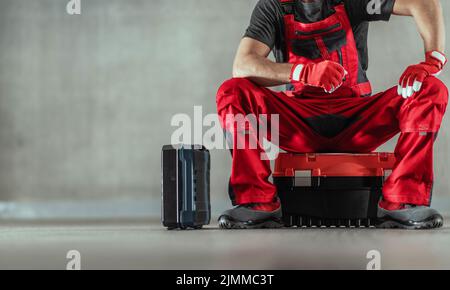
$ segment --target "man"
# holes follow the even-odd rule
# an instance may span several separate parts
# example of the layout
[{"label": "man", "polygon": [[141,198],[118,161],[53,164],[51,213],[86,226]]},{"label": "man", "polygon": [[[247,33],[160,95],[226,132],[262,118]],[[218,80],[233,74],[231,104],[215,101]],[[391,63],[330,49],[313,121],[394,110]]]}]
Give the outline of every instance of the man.
[{"label": "man", "polygon": [[[289,152],[340,152],[369,153],[399,133],[400,137],[395,150],[397,162],[383,189],[383,198],[379,204],[380,227],[425,228],[442,226],[442,215],[430,208],[433,179],[433,144],[437,136],[448,101],[448,91],[445,85],[435,77],[441,72],[447,61],[444,54],[445,38],[443,14],[439,0],[260,0],[253,13],[250,25],[240,44],[234,64],[233,79],[226,81],[219,90],[217,97],[217,105],[223,128],[229,132],[245,131],[249,128],[236,128],[234,123],[227,121],[227,115],[279,114],[279,147]],[[223,228],[249,228],[280,227],[281,210],[275,187],[268,181],[271,174],[270,162],[261,158],[262,146],[255,148],[237,149],[235,137],[232,153],[232,172],[230,180],[230,195],[236,207],[225,212],[219,220]],[[368,65],[367,38],[369,21],[389,20],[392,14],[413,17],[424,42],[425,52],[424,61],[408,67],[399,80],[398,86],[373,96],[366,72]],[[286,84],[290,89],[286,92],[276,92],[266,88]],[[276,59],[276,63],[266,58],[273,49]]]}]

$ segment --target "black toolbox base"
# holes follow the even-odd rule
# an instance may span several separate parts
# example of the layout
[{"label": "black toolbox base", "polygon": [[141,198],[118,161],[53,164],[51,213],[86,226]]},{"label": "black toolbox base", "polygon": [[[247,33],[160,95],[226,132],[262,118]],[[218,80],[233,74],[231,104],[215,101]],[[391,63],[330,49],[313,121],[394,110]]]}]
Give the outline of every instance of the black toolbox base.
[{"label": "black toolbox base", "polygon": [[377,224],[377,220],[373,218],[355,219],[328,219],[315,217],[294,215],[283,213],[283,222],[285,227],[311,228],[374,228]]},{"label": "black toolbox base", "polygon": [[373,227],[377,226],[378,201],[380,200],[382,193],[382,188],[384,181],[384,177],[314,177],[309,182],[310,186],[295,186],[295,179],[288,177],[279,177],[274,180],[282,206],[284,224],[288,227],[341,227],[348,228]]}]

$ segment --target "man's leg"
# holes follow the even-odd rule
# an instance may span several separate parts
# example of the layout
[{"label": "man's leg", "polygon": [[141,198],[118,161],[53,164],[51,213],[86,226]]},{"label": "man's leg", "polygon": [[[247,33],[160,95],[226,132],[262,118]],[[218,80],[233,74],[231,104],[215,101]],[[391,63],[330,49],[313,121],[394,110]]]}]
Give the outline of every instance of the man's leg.
[{"label": "man's leg", "polygon": [[422,90],[406,100],[398,96],[395,88],[369,98],[361,107],[366,109],[360,120],[340,136],[338,142],[340,151],[359,152],[369,152],[375,149],[399,132],[401,133],[395,150],[396,160],[395,168],[383,187],[383,200],[380,204],[381,220],[385,220],[386,227],[416,228],[425,228],[438,227],[442,225],[442,217],[435,211],[428,208],[431,202],[431,196],[433,185],[433,145],[441,125],[448,101],[448,91],[445,85],[439,80],[429,76],[423,84]]},{"label": "man's leg", "polygon": [[433,179],[433,145],[440,127],[446,108],[448,100],[448,92],[446,87],[438,78],[430,77],[425,80],[422,90],[406,100],[396,94],[398,89],[394,88],[369,98],[361,103],[356,110],[362,112],[355,112],[362,118],[340,135],[337,141],[339,151],[356,152],[371,152],[400,132],[400,136],[395,151],[397,162],[391,175],[386,182],[383,192],[385,200],[392,203],[399,203],[419,205],[429,205]]},{"label": "man's leg", "polygon": [[[282,149],[297,152],[314,152],[320,149],[324,143],[322,137],[316,135],[304,122],[304,118],[321,112],[317,101],[304,101],[289,97],[285,93],[272,91],[258,86],[249,80],[236,78],[226,81],[219,90],[217,97],[217,106],[222,125],[227,132],[233,132],[252,131],[249,138],[255,138],[255,128],[236,128],[236,123],[226,123],[227,116],[247,115],[252,114],[258,118],[262,114],[267,115],[268,120],[267,125],[269,129],[272,124],[270,114],[279,114],[279,144]],[[235,135],[232,153],[232,169],[230,181],[230,187],[233,192],[233,203],[236,205],[256,203],[272,203],[276,197],[276,187],[268,181],[271,174],[270,161],[260,158],[264,153],[259,139],[257,148],[250,149],[248,137],[237,146],[241,138]],[[269,134],[268,139],[272,139]]]},{"label": "man's leg", "polygon": [[399,204],[408,204],[429,206],[431,202],[431,197],[434,179],[433,174],[433,146],[437,136],[446,108],[448,101],[448,91],[445,85],[439,79],[430,76],[424,83],[421,91],[411,98],[407,100],[401,108],[398,117],[402,134],[400,136],[395,152],[397,159],[396,167],[392,174],[384,186],[384,198],[387,202]]}]

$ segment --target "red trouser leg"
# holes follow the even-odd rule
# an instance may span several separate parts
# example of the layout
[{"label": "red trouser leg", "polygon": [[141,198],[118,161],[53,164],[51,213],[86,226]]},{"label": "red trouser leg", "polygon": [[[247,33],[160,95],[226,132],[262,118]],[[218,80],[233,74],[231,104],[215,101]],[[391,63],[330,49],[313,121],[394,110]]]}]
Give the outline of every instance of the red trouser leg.
[{"label": "red trouser leg", "polygon": [[397,95],[397,89],[393,88],[363,101],[368,103],[359,105],[357,110],[363,110],[363,112],[354,112],[362,117],[359,121],[343,133],[337,141],[339,151],[358,152],[371,152],[384,143],[399,132],[401,132],[395,151],[397,160],[394,170],[386,182],[383,189],[384,199],[390,202],[420,205],[429,205],[431,201],[431,193],[433,185],[433,145],[441,124],[446,108],[448,100],[448,92],[446,87],[440,80],[430,76],[424,83],[421,91],[410,98],[405,100]]},{"label": "red trouser leg", "polygon": [[434,179],[433,168],[433,146],[435,141],[443,119],[448,101],[448,91],[445,85],[438,79],[431,77],[424,82],[422,90],[404,103],[399,112],[399,119],[401,134],[395,150],[397,161],[395,168],[391,175],[388,179],[383,189],[384,199],[393,203],[399,203],[430,206],[431,202],[431,198]]},{"label": "red trouser leg", "polygon": [[[323,95],[313,99],[307,98],[291,98],[282,93],[278,93],[259,87],[246,79],[233,79],[225,82],[219,90],[217,97],[217,104],[224,128],[229,131],[224,121],[227,114],[279,114],[279,147],[290,152],[371,152],[401,131],[401,135],[396,150],[398,161],[384,188],[385,199],[392,202],[419,204],[429,204],[432,181],[432,154],[433,137],[438,130],[447,105],[448,93],[444,84],[435,78],[430,77],[424,83],[421,92],[406,101],[398,96],[395,88],[369,98],[350,98],[328,99]],[[230,185],[234,192],[236,204],[263,202],[271,202],[276,194],[276,189],[268,180],[270,173],[270,163],[261,159],[262,148],[244,149],[233,150],[233,161]],[[340,116],[355,120],[337,136],[325,137],[317,133],[306,120],[310,118],[325,115]],[[431,133],[426,136],[420,136],[424,132]],[[415,166],[420,163],[424,166]]]},{"label": "red trouser leg", "polygon": [[398,141],[395,151],[397,162],[395,168],[384,186],[383,191],[384,199],[390,202],[395,203],[421,205],[429,206],[431,202],[431,197],[433,185],[433,145],[436,137],[436,133],[424,133],[425,135],[415,132],[410,133],[402,133]]},{"label": "red trouser leg", "polygon": [[[252,114],[259,116],[263,114],[268,115],[268,127],[272,126],[270,114],[279,114],[279,142],[282,149],[295,152],[319,152],[326,140],[317,134],[303,121],[303,117],[312,116],[320,114],[321,109],[313,103],[322,103],[312,99],[310,104],[301,105],[297,99],[288,97],[283,93],[274,92],[268,89],[259,87],[247,79],[231,79],[223,84],[219,90],[217,97],[217,108],[224,129],[229,132],[233,130],[226,122],[227,115],[241,114],[245,116]],[[271,174],[270,162],[261,158],[262,149],[260,145],[255,149],[236,147],[239,138],[234,138],[232,154],[232,169],[230,181],[230,187],[233,192],[235,204],[258,203],[272,202],[276,194],[276,187],[268,181]]]}]

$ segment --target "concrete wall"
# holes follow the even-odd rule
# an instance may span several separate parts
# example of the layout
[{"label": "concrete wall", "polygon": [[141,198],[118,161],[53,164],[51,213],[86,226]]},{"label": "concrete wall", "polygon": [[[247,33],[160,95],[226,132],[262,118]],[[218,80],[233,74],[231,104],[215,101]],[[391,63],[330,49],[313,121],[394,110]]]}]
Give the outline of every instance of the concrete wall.
[{"label": "concrete wall", "polygon": [[[222,81],[230,77],[232,59],[238,42],[248,23],[251,11],[257,1],[227,0],[171,0],[82,0],[82,16],[70,16],[65,12],[66,0],[0,0],[0,199],[14,201],[39,200],[108,200],[114,198],[134,198],[151,197],[155,205],[159,204],[160,184],[160,147],[170,141],[170,119],[176,113],[192,114],[194,105],[204,105],[204,113],[212,113],[215,109],[215,92]],[[371,66],[369,74],[377,91],[393,86],[406,66],[423,59],[422,43],[411,19],[394,17],[389,24],[379,23],[372,25],[370,39]],[[450,125],[447,117],[436,150],[437,194],[449,194],[450,188],[449,180],[445,175],[450,159],[449,153]],[[214,201],[225,201],[227,178],[229,174],[229,157],[227,151],[213,151],[212,178]],[[450,3],[442,0],[447,16],[450,11]],[[450,75],[447,71],[441,77],[450,85]],[[384,148],[393,148],[391,143]]]}]

